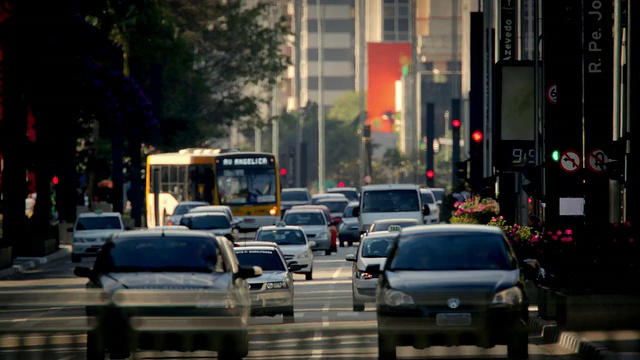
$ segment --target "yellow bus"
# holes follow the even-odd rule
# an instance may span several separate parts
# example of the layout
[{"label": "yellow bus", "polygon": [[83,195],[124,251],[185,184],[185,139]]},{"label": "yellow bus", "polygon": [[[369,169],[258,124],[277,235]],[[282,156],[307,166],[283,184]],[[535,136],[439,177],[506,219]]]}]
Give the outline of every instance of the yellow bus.
[{"label": "yellow bus", "polygon": [[[191,148],[172,153],[153,154],[148,156],[146,171],[146,222],[148,227],[166,224],[166,219],[171,215],[178,204],[185,201],[201,201],[214,205],[226,205],[230,207],[234,215],[244,219],[239,225],[240,231],[253,231],[262,226],[275,224],[281,215],[280,196],[280,181],[277,160],[273,154],[260,152],[241,152],[233,150]],[[158,208],[161,224],[156,224],[155,189],[158,185]]]}]

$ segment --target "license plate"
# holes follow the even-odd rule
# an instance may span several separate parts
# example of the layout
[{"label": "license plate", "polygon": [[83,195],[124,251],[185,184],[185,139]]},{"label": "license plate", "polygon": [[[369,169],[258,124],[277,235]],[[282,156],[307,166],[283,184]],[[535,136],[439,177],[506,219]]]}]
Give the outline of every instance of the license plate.
[{"label": "license plate", "polygon": [[445,326],[463,326],[471,324],[471,314],[467,313],[442,313],[436,315],[436,324],[440,326],[440,325]]}]

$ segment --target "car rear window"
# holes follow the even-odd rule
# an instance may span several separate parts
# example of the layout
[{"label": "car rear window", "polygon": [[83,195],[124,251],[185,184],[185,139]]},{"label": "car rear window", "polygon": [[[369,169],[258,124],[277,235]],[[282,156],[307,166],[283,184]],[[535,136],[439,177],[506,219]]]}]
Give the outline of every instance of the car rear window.
[{"label": "car rear window", "polygon": [[117,229],[122,229],[120,218],[116,216],[101,216],[97,217],[82,217],[78,218],[76,225],[76,230],[94,230]]},{"label": "car rear window", "polygon": [[258,233],[256,240],[261,241],[273,242],[279,245],[305,245],[306,243],[303,232],[299,230],[263,230]]},{"label": "car rear window", "polygon": [[509,270],[514,269],[514,264],[501,236],[490,234],[457,233],[439,234],[429,233],[431,234],[402,234],[398,246],[390,265],[390,269],[397,270]]},{"label": "car rear window", "polygon": [[281,194],[281,201],[309,201],[308,196],[306,192],[302,191],[283,191]]},{"label": "car rear window", "polygon": [[251,249],[240,249],[236,248],[235,251],[240,264],[244,266],[259,266],[265,271],[285,271],[286,269],[284,264],[279,254],[273,250]]},{"label": "car rear window", "polygon": [[204,206],[204,204],[188,204],[190,205],[180,204],[182,205],[178,205],[174,211],[174,215],[183,215],[190,211],[191,210],[197,207]]},{"label": "car rear window", "polygon": [[330,212],[333,213],[337,212],[342,213],[345,209],[348,203],[347,201],[341,202],[343,201],[327,201],[319,200],[317,204],[320,205],[324,205],[328,207]]},{"label": "car rear window", "polygon": [[207,230],[222,229],[226,229],[231,227],[230,223],[226,215],[222,214],[214,214],[210,215],[203,216],[183,217],[181,220],[180,225],[184,225],[193,230]]}]

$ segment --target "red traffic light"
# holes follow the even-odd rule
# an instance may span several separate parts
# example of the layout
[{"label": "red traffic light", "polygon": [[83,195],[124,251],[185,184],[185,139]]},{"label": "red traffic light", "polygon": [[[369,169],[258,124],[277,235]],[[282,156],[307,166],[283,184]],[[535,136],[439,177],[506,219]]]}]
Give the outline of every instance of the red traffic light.
[{"label": "red traffic light", "polygon": [[451,123],[453,128],[460,128],[461,124],[460,120],[456,119],[453,119]]},{"label": "red traffic light", "polygon": [[435,176],[435,172],[432,170],[427,170],[426,173],[427,178],[429,179],[433,179]]},{"label": "red traffic light", "polygon": [[343,188],[345,185],[345,183],[341,181],[339,182],[337,183],[339,184],[337,184],[339,188]]},{"label": "red traffic light", "polygon": [[287,172],[286,168],[281,168],[280,171],[280,175],[285,176],[287,175]]},{"label": "red traffic light", "polygon": [[474,131],[471,136],[471,139],[475,142],[477,143],[482,141],[483,137],[483,135],[481,131]]},{"label": "red traffic light", "polygon": [[58,177],[56,176],[55,175],[52,179],[52,181],[53,185],[57,185],[59,181]]}]

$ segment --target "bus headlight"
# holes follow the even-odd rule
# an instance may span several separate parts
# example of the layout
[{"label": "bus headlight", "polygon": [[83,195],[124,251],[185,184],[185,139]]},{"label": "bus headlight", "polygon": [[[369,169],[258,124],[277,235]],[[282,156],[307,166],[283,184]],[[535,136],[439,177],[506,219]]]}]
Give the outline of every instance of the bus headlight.
[{"label": "bus headlight", "polygon": [[273,207],[273,208],[269,210],[269,214],[272,216],[275,216],[277,213],[277,207]]}]

